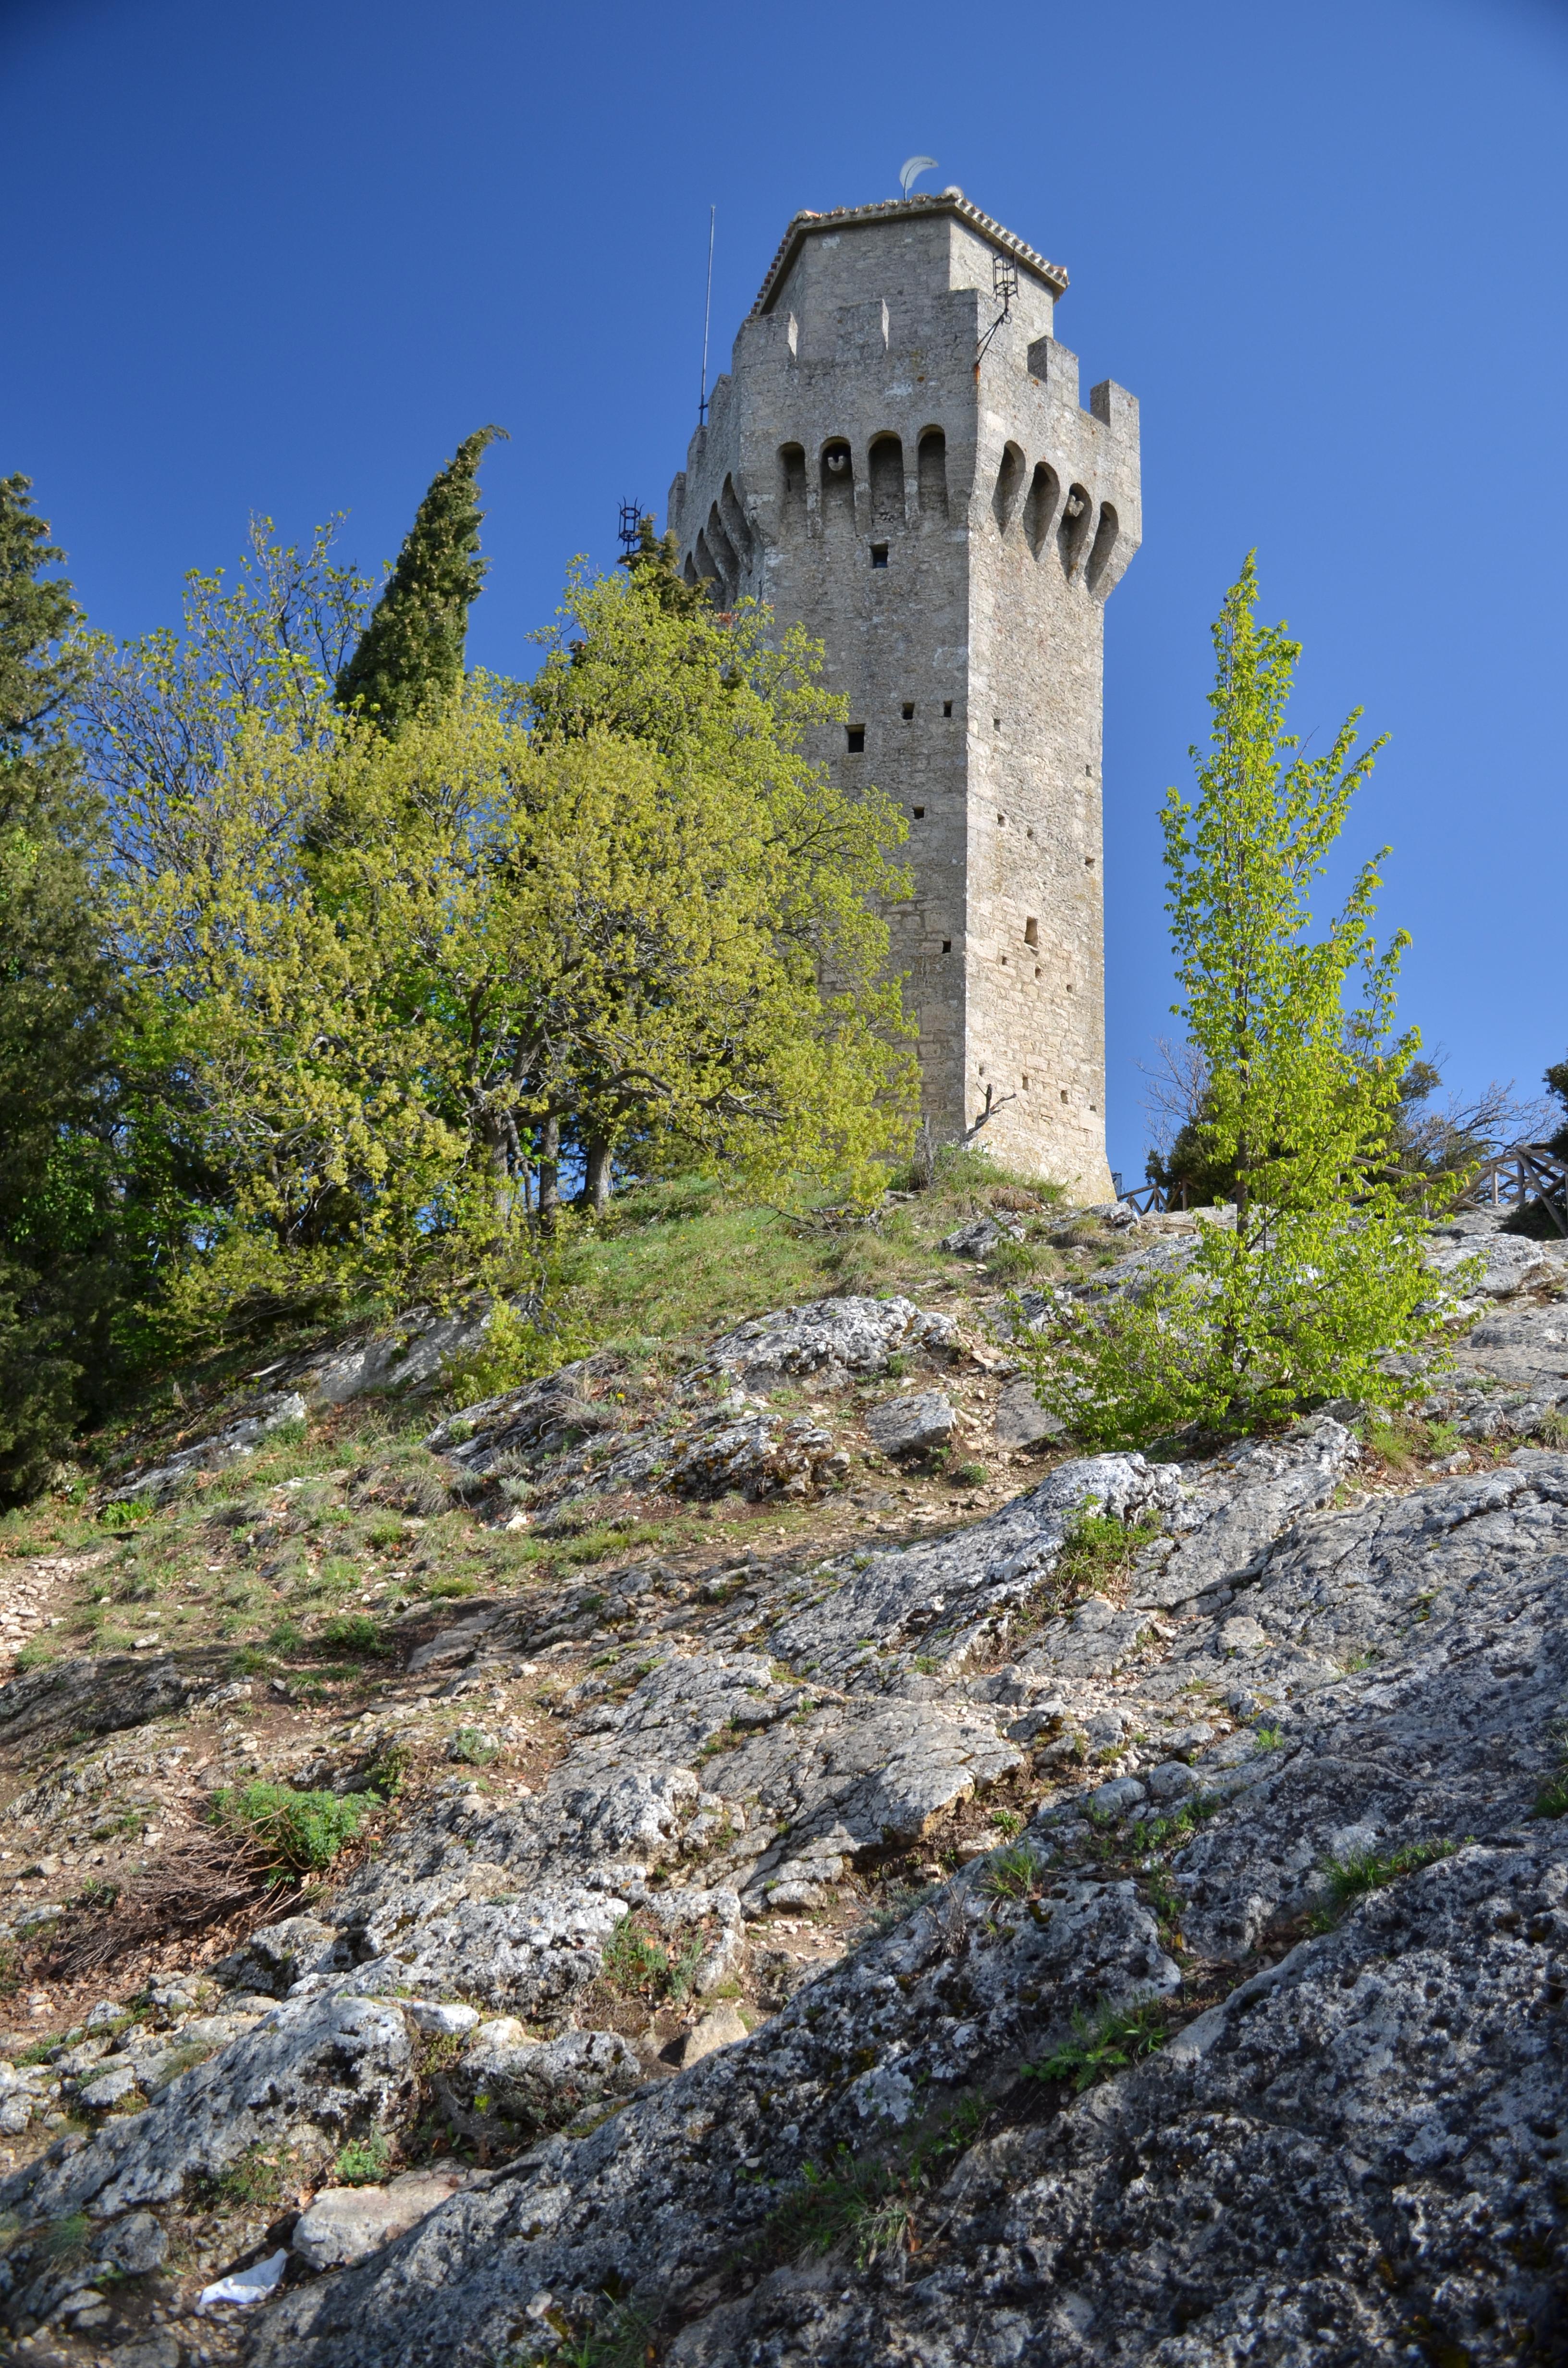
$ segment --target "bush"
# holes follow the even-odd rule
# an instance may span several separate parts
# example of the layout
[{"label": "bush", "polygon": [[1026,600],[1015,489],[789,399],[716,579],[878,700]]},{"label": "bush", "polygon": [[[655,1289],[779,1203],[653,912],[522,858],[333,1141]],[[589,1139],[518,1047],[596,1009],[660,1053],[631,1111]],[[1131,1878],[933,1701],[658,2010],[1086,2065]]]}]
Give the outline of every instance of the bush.
[{"label": "bush", "polygon": [[372,1804],[364,1794],[339,1795],[324,1791],[298,1792],[287,1784],[257,1781],[242,1787],[224,1787],[213,1796],[214,1820],[260,1845],[278,1864],[301,1873],[324,1872],[357,1836]]}]

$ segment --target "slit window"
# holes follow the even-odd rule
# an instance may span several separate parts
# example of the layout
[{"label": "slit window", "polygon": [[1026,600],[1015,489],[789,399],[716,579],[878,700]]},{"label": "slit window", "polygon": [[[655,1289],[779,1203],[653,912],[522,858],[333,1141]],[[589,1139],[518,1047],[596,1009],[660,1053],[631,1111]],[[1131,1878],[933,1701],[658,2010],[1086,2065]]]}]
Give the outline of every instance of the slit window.
[{"label": "slit window", "polygon": [[945,718],[951,718],[953,712],[953,702],[949,700],[943,702],[942,713]]},{"label": "slit window", "polygon": [[949,953],[951,950],[951,940],[942,940],[942,950],[943,953]]},{"label": "slit window", "polygon": [[884,542],[870,545],[870,561],[873,569],[885,569],[889,564],[889,545]]},{"label": "slit window", "polygon": [[1039,925],[1037,916],[1030,916],[1026,919],[1025,933],[1025,943],[1032,948],[1039,946]]},{"label": "slit window", "polygon": [[915,713],[915,708],[913,702],[903,702],[901,712],[903,719],[906,721],[913,720]]},{"label": "slit window", "polygon": [[846,751],[851,754],[863,753],[865,746],[865,730],[863,726],[848,725],[846,729]]},{"label": "slit window", "polygon": [[915,806],[912,809],[914,819],[925,819],[926,810],[924,806]]}]

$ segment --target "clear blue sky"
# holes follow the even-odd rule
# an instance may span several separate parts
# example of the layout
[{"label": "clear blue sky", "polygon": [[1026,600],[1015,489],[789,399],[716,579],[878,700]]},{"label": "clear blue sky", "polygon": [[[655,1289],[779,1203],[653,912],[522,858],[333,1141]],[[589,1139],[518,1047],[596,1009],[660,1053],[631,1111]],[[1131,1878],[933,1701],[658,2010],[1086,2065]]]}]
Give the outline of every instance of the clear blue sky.
[{"label": "clear blue sky", "polygon": [[790,212],[881,198],[915,150],[1073,275],[1057,323],[1091,381],[1113,375],[1142,401],[1146,542],[1108,609],[1106,785],[1111,1159],[1142,1169],[1139,1059],[1171,1023],[1155,809],[1205,726],[1209,620],[1246,549],[1258,546],[1267,604],[1307,645],[1296,721],[1321,739],[1354,702],[1392,736],[1346,848],[1393,843],[1382,913],[1415,934],[1403,1001],[1461,1085],[1536,1076],[1565,1050],[1564,595],[1568,9],[1539,0],[1325,0],[1290,10],[1235,0],[1022,6],[602,6],[564,10],[487,0],[277,0],[248,9],[194,0],[1,0],[0,468],[31,474],[94,622],[124,635],[175,618],[183,570],[232,559],[254,507],[293,533],[347,509],[346,549],[369,565],[394,553],[422,488],[464,432],[493,419],[512,431],[484,463],[492,574],[470,635],[473,657],[517,671],[575,551],[609,564],[621,495],[659,507],[695,418],[708,204],[720,206],[713,313],[718,369]]}]

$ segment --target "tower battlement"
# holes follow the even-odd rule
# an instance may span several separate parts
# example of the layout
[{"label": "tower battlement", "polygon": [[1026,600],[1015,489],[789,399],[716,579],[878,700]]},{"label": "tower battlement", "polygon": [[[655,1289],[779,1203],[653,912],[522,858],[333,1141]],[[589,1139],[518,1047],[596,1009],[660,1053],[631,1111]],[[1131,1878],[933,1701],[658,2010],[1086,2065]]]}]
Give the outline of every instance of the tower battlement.
[{"label": "tower battlement", "polygon": [[[896,966],[909,973],[927,1112],[940,1134],[961,1132],[992,1095],[1002,1104],[984,1138],[1001,1160],[1096,1199],[1106,1196],[1101,802],[1103,606],[1141,541],[1138,404],[1110,380],[1080,406],[1077,358],[1054,338],[1054,313],[1068,276],[954,192],[792,220],[670,492],[668,514],[689,580],[709,579],[722,604],[753,595],[824,643],[826,683],[848,700],[849,720],[813,749],[850,791],[874,782],[904,811],[915,896],[890,910]],[[997,278],[1014,279],[1002,325]]]}]

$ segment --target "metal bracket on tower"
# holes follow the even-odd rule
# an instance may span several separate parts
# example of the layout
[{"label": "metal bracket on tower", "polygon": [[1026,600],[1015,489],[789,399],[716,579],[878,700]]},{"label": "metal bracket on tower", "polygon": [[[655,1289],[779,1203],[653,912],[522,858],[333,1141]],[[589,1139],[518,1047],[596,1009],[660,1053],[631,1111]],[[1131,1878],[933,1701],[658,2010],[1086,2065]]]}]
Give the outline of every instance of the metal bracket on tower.
[{"label": "metal bracket on tower", "polygon": [[993,253],[993,293],[1003,308],[977,346],[974,363],[975,377],[978,382],[981,361],[999,329],[1010,319],[1011,305],[1017,293],[1017,275],[1016,266],[1011,259],[998,253]]},{"label": "metal bracket on tower", "polygon": [[640,506],[635,500],[622,502],[619,508],[619,539],[624,552],[629,555],[636,547],[640,540],[640,530],[643,513]]}]

